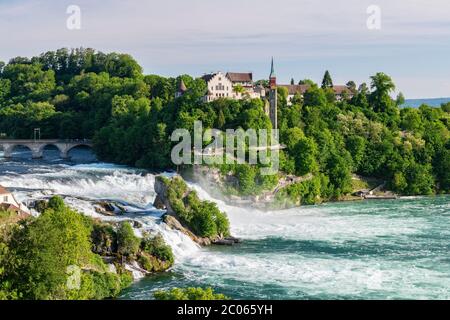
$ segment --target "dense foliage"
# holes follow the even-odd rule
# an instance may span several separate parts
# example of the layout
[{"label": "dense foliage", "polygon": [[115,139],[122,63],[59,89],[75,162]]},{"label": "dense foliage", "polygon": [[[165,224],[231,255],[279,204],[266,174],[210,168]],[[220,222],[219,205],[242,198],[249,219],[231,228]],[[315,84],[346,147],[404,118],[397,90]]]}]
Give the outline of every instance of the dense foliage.
[{"label": "dense foliage", "polygon": [[158,272],[165,271],[173,265],[174,261],[174,256],[171,248],[164,241],[161,235],[156,235],[144,234],[142,238],[137,237],[130,222],[127,221],[120,223],[115,229],[111,224],[96,222],[91,235],[93,247],[93,251],[103,256],[107,256],[112,257],[121,262],[132,262],[137,261],[141,268],[149,272]]},{"label": "dense foliage", "polygon": [[222,237],[230,236],[230,230],[229,221],[225,213],[220,211],[215,203],[208,201],[201,201],[195,191],[189,190],[185,182],[181,178],[177,177],[170,179],[160,176],[156,178],[166,185],[168,201],[169,201],[171,207],[183,224],[187,225],[194,234],[201,237],[207,237],[211,238]]},{"label": "dense foliage", "polygon": [[207,289],[190,287],[188,288],[174,288],[170,290],[162,291],[156,291],[154,294],[155,299],[160,300],[229,300],[229,298],[222,294],[215,293],[212,288],[205,288]]},{"label": "dense foliage", "polygon": [[125,272],[121,273],[112,273],[100,257],[91,251],[91,234],[93,221],[61,204],[60,198],[49,202],[48,208],[37,218],[30,218],[17,225],[10,225],[8,231],[3,230],[0,246],[0,298],[5,299],[100,299],[117,296],[122,288],[129,285],[131,281],[131,275]]},{"label": "dense foliage", "polygon": [[[117,228],[110,224],[98,222],[66,207],[61,198],[53,197],[45,206],[41,205],[42,211],[38,218],[29,218],[17,224],[0,224],[0,299],[100,299],[116,297],[122,289],[130,285],[132,281],[132,274],[124,268],[123,262],[138,261],[142,268],[150,272],[164,271],[172,265],[174,260],[172,252],[159,235],[155,236],[146,235],[141,239],[136,237],[132,228],[128,222],[121,223]],[[101,258],[108,258],[109,263],[113,263],[114,271]],[[5,212],[0,216],[6,216]]]},{"label": "dense foliage", "polygon": [[[169,137],[175,128],[185,128],[192,131],[196,120],[202,121],[204,128],[229,129],[270,128],[270,122],[264,111],[264,101],[258,99],[237,101],[221,99],[208,103],[202,102],[201,97],[206,93],[206,85],[203,80],[184,75],[176,78],[166,78],[155,75],[142,75],[142,69],[133,58],[125,54],[104,54],[90,49],[60,50],[31,58],[14,58],[0,70],[0,132],[15,138],[30,138],[35,127],[41,128],[43,138],[94,138],[96,152],[101,159],[135,166],[158,169],[171,167],[170,153],[173,143]],[[363,83],[359,87],[351,80],[347,85],[351,94],[344,92],[340,100],[333,94],[331,74],[326,72],[321,88],[308,79],[299,82],[311,86],[304,95],[296,95],[290,104],[287,98],[287,89],[279,87],[278,113],[281,141],[287,148],[281,153],[281,168],[284,173],[302,176],[311,175],[313,179],[284,191],[303,203],[339,198],[352,191],[352,174],[374,177],[386,182],[387,187],[398,193],[412,195],[417,194],[446,193],[450,191],[449,104],[434,108],[424,105],[417,109],[398,107],[405,100],[402,94],[396,99],[390,98],[396,86],[389,76],[383,73],[374,75],[369,86]],[[234,189],[245,195],[257,194],[275,187],[277,179],[260,176],[253,166],[238,165],[220,168],[231,173],[239,180]],[[175,99],[175,93],[182,78],[188,90],[182,97]]]}]

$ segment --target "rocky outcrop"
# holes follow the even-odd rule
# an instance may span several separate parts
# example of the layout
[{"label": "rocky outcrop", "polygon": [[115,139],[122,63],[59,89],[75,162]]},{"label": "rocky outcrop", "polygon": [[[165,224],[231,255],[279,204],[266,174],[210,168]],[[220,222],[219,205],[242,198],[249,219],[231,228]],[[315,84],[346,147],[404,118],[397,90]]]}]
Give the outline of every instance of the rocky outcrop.
[{"label": "rocky outcrop", "polygon": [[[176,216],[176,213],[172,207],[172,206],[169,200],[168,193],[168,188],[162,176],[161,178],[160,176],[155,179],[155,183],[154,188],[157,195],[153,204],[157,209],[166,210],[167,214],[174,216]],[[182,195],[185,196],[185,194]]]},{"label": "rocky outcrop", "polygon": [[190,237],[193,241],[202,246],[207,246],[211,245],[212,241],[208,238],[204,238],[198,237],[186,227],[182,225],[174,215],[173,215],[168,214],[164,215],[163,220],[171,229],[179,231],[186,235]]},{"label": "rocky outcrop", "polygon": [[[202,246],[207,246],[212,244],[225,245],[232,245],[240,241],[236,238],[229,236],[229,223],[225,213],[221,212],[215,204],[209,202],[201,201],[195,192],[189,189],[181,177],[177,177],[170,179],[160,176],[155,179],[155,191],[157,195],[154,202],[155,208],[166,210],[166,213],[163,218],[164,222],[171,228],[179,231],[187,235],[195,242]],[[212,224],[218,224],[212,228],[217,232],[212,233],[211,230],[203,230],[199,229],[198,225],[210,225]],[[202,221],[208,223],[198,223],[202,219],[210,219]],[[196,221],[196,223],[191,222]]]},{"label": "rocky outcrop", "polygon": [[116,214],[116,210],[114,206],[111,204],[105,201],[100,201],[96,203],[95,204],[95,211],[100,214],[104,215],[113,216]]}]

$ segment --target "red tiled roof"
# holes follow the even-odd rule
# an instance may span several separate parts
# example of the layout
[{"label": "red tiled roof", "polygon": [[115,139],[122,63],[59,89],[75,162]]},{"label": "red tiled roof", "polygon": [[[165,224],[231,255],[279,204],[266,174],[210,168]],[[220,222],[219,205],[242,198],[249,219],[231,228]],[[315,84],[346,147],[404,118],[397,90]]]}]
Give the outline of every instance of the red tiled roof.
[{"label": "red tiled roof", "polygon": [[333,89],[335,93],[335,94],[339,94],[339,95],[345,92],[350,93],[351,93],[350,89],[346,86],[344,85],[335,85],[334,87],[333,85]]},{"label": "red tiled roof", "polygon": [[288,94],[290,95],[294,95],[297,93],[304,94],[310,86],[308,85],[279,85],[279,87],[283,87],[287,89],[288,89]]},{"label": "red tiled roof", "polygon": [[237,82],[252,82],[253,80],[253,74],[251,73],[243,73],[229,72],[225,75],[230,79],[230,81],[234,83]]}]

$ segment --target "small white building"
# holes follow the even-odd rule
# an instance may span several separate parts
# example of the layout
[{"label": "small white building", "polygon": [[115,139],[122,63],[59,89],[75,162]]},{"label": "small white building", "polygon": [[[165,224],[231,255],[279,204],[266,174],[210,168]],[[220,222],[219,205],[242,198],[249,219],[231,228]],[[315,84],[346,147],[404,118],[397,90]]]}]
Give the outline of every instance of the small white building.
[{"label": "small white building", "polygon": [[243,88],[244,92],[240,93],[234,92],[234,98],[239,100],[240,99],[248,97],[248,98],[255,99],[260,98],[265,96],[265,89],[260,86],[255,86],[253,80],[253,74],[250,72],[245,73],[233,72],[228,72],[226,76],[230,79],[234,88],[240,86]]},{"label": "small white building", "polygon": [[11,211],[15,212],[19,215],[26,215],[30,214],[30,212],[28,208],[24,205],[17,201],[13,194],[5,188],[0,185],[0,210]]}]

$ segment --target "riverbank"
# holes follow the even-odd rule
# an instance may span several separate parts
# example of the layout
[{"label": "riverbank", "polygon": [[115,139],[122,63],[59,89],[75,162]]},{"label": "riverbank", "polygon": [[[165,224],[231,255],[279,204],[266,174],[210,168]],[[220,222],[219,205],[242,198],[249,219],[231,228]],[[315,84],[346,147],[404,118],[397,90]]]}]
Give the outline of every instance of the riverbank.
[{"label": "riverbank", "polygon": [[[225,174],[221,172],[219,168],[207,166],[194,166],[179,173],[185,180],[199,185],[203,188],[209,191],[212,196],[225,202],[230,205],[267,211],[268,210],[279,210],[303,206],[301,196],[294,200],[289,193],[289,187],[295,186],[313,180],[314,176],[310,174],[301,177],[280,173],[276,176],[277,182],[270,190],[266,190],[254,195],[243,196],[238,193],[236,187],[239,183],[239,179],[230,174]],[[352,192],[348,194],[343,195],[336,199],[324,199],[318,196],[310,204],[317,204],[329,202],[355,201],[370,200],[392,200],[400,197],[391,191],[385,188],[385,182],[379,179],[363,177],[356,175],[352,175]]]}]

